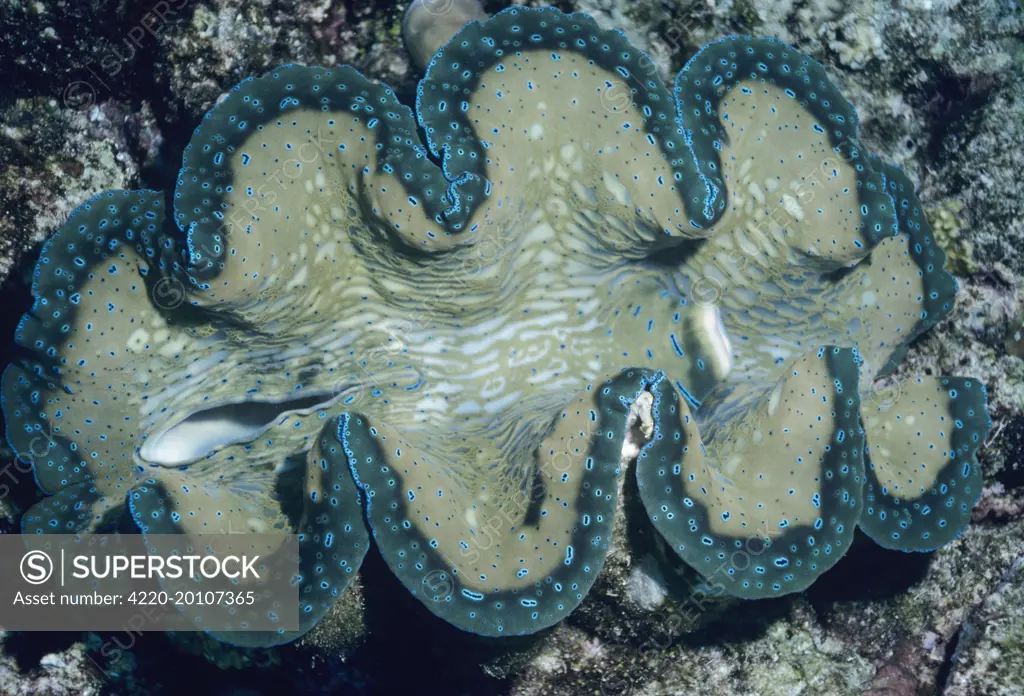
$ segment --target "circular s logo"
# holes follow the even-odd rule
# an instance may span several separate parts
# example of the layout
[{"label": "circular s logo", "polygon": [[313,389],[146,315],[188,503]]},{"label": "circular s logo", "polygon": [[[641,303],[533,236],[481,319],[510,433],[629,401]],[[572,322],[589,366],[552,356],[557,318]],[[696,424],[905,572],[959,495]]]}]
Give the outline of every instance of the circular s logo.
[{"label": "circular s logo", "polygon": [[423,0],[421,5],[426,12],[431,15],[440,16],[448,13],[452,8],[454,4],[454,0]]},{"label": "circular s logo", "polygon": [[163,277],[154,285],[152,293],[153,302],[159,309],[171,310],[175,309],[183,303],[185,299],[186,289],[182,282],[176,278],[170,277]]},{"label": "circular s logo", "polygon": [[607,82],[604,89],[600,93],[600,100],[602,105],[606,111],[614,113],[621,113],[632,107],[634,103],[633,96],[633,90],[625,82],[619,81]]},{"label": "circular s logo", "polygon": [[23,557],[20,564],[20,571],[24,580],[30,584],[35,585],[39,585],[46,582],[51,576],[53,572],[53,562],[47,553],[37,550],[33,550],[26,553]]},{"label": "circular s logo", "polygon": [[426,597],[429,601],[440,602],[447,601],[451,596],[454,590],[454,583],[451,575],[443,571],[437,570],[432,570],[425,575],[422,581],[423,586],[427,590]]}]

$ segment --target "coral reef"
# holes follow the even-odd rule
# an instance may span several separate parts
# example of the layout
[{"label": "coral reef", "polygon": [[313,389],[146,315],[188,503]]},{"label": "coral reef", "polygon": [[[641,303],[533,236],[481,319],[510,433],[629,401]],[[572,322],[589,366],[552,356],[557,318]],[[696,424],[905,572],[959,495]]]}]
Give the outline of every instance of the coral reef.
[{"label": "coral reef", "polygon": [[[102,693],[103,679],[89,658],[86,646],[79,643],[66,651],[47,654],[39,659],[38,667],[29,677],[21,677],[19,667],[10,656],[5,655],[0,662],[0,692],[10,696],[97,696]],[[0,645],[6,647],[19,637],[6,632],[0,639]]]},{"label": "coral reef", "polygon": [[929,221],[934,232],[934,236],[938,244],[946,251],[948,268],[958,275],[968,275],[978,271],[978,267],[973,258],[973,246],[970,241],[963,238],[960,224],[957,217],[963,209],[963,204],[958,201],[953,201],[944,206],[928,212]]},{"label": "coral reef", "polygon": [[1024,603],[1024,590],[1022,586],[1021,569],[1024,565],[1024,559],[1020,559],[1007,571],[1005,580],[968,617],[958,644],[946,693],[952,696],[980,693],[1006,695],[1020,692],[1021,673],[1024,668],[1024,627],[1017,609]]},{"label": "coral reef", "polygon": [[[878,582],[884,596],[836,601],[828,588],[844,586],[837,573],[858,573],[858,562],[879,557],[854,543],[847,560],[810,589],[809,599],[782,600],[782,612],[762,602],[747,623],[759,627],[723,646],[701,633],[682,637],[675,621],[665,628],[669,648],[646,649],[647,637],[626,627],[632,620],[643,626],[687,596],[674,586],[666,548],[649,555],[632,535],[639,532],[656,549],[662,543],[633,523],[637,514],[629,461],[604,571],[579,610],[541,641],[529,661],[473,657],[492,678],[514,683],[522,693],[570,693],[623,688],[658,693],[673,690],[780,693],[857,693],[916,689],[928,691],[951,682],[942,673],[958,641],[964,607],[990,593],[1015,542],[1014,521],[1020,518],[1013,453],[1021,393],[1021,360],[1004,352],[1013,342],[1015,270],[1019,263],[1013,244],[1021,225],[1005,202],[1016,200],[1012,148],[999,147],[1018,121],[1011,115],[1019,97],[1011,85],[1015,15],[998,16],[996,4],[976,3],[968,13],[954,13],[944,4],[925,10],[899,6],[849,10],[838,3],[809,3],[797,9],[784,3],[691,4],[666,17],[660,3],[596,2],[562,6],[592,12],[603,27],[620,27],[650,55],[663,76],[706,41],[736,29],[778,36],[837,69],[830,74],[858,106],[870,148],[909,168],[909,178],[923,181],[922,197],[956,213],[957,247],[974,250],[968,265],[951,258],[950,270],[968,274],[958,308],[944,326],[915,343],[904,365],[883,384],[858,376],[865,403],[890,402],[879,385],[896,383],[897,394],[936,371],[976,374],[991,388],[995,448],[986,451],[986,488],[976,516],[982,525],[936,553],[919,585],[907,587],[895,575]],[[353,62],[373,77],[393,83],[409,104],[410,77],[395,38],[401,13],[382,6],[306,2],[285,15],[274,3],[257,3],[243,11],[209,1],[189,8],[150,37],[153,51],[135,59],[161,77],[157,82],[155,111],[121,110],[132,133],[152,133],[156,121],[170,137],[169,163],[186,130],[174,131],[179,118],[189,128],[218,94],[242,76],[261,72],[284,60],[316,63]],[[173,184],[154,176],[154,139],[118,141],[120,121],[114,119],[80,141],[90,148],[105,142],[128,175],[96,185],[81,173],[95,171],[72,135],[69,157],[49,180],[31,176],[5,205],[23,221],[4,241],[38,237],[86,191],[126,185],[141,174],[147,185]],[[51,102],[53,133],[78,132],[97,113],[111,114],[126,87],[99,96],[99,112]],[[994,663],[980,663],[978,668],[955,670],[959,693],[981,693]],[[23,159],[32,175],[38,156],[60,139],[36,139]],[[749,608],[733,614],[725,606],[699,612],[703,621],[750,615]],[[985,63],[969,60],[983,51],[963,47],[993,41]],[[5,132],[7,146],[29,136],[25,129]],[[38,112],[42,99],[19,102],[22,113]],[[948,221],[929,206],[928,215],[941,229]],[[625,536],[623,507],[629,508],[630,538]],[[317,642],[318,650],[330,651],[329,643]]]},{"label": "coral reef", "polygon": [[[905,345],[949,313],[956,288],[905,175],[864,155],[855,114],[813,60],[772,39],[729,38],[707,46],[686,65],[676,83],[675,106],[658,78],[643,75],[644,55],[585,16],[546,9],[509,11],[465,27],[434,56],[418,89],[417,117],[439,166],[429,160],[405,106],[352,70],[287,67],[243,83],[208,115],[187,148],[175,195],[174,230],[156,192],[113,191],[98,195],[76,211],[43,250],[32,285],[36,303],[17,328],[17,342],[32,353],[5,371],[2,397],[8,438],[19,454],[46,431],[51,448],[33,467],[46,498],[23,515],[24,533],[97,531],[113,527],[127,506],[143,534],[290,528],[300,533],[300,631],[229,635],[235,644],[268,645],[293,639],[313,626],[346,589],[369,546],[361,499],[376,543],[396,575],[430,610],[466,630],[485,635],[532,633],[560,621],[580,603],[600,571],[610,538],[629,407],[649,390],[654,431],[636,466],[640,493],[653,522],[684,560],[733,595],[756,598],[803,590],[844,554],[858,525],[882,545],[905,550],[932,550],[960,534],[981,491],[975,453],[988,432],[984,386],[966,378],[916,379],[897,403],[876,404],[861,417],[858,371],[868,383],[891,371]],[[305,458],[303,492],[283,484],[278,472]],[[290,498],[304,500],[297,522],[283,509]],[[608,104],[617,86],[628,101]]]}]

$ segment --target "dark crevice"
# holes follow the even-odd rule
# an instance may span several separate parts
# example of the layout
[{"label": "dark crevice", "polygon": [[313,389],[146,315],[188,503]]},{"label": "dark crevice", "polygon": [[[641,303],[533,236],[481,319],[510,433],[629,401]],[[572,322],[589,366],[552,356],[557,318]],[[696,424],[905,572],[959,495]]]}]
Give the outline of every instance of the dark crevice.
[{"label": "dark crevice", "polygon": [[937,692],[940,694],[944,693],[946,684],[951,674],[956,661],[958,647],[965,631],[969,632],[970,628],[965,622],[958,629],[946,644],[945,648],[943,661],[936,675],[935,681]]},{"label": "dark crevice", "polygon": [[[936,65],[933,72],[934,77],[929,84],[922,85],[920,93],[930,95],[930,100],[917,112],[930,123],[922,132],[927,133],[927,141],[922,144],[929,160],[937,164],[931,165],[936,169],[941,169],[951,156],[960,156],[975,135],[984,117],[986,109],[994,97],[1000,84],[995,76],[957,76],[944,71],[943,67]],[[970,181],[955,181],[958,176],[954,167],[951,173],[953,178],[952,188],[956,190],[966,187]]]},{"label": "dark crevice", "polygon": [[[498,670],[490,670],[500,678],[487,677],[482,670],[467,669],[467,665],[491,664],[509,653],[532,653],[553,630],[547,629],[529,636],[490,638],[463,631],[433,615],[422,601],[413,596],[401,583],[389,568],[375,545],[372,545],[360,568],[367,626],[385,627],[369,633],[368,641],[357,649],[350,661],[351,666],[372,676],[371,693],[418,693],[424,689],[424,675],[430,675],[430,693],[497,693],[507,686]],[[403,655],[401,669],[395,669],[394,655]],[[385,630],[394,626],[402,626],[401,631]]]},{"label": "dark crevice", "polygon": [[[994,478],[1008,490],[1019,488],[1024,488],[1024,449],[1024,416],[1018,414],[1009,417],[998,436],[999,440],[999,449],[1005,453],[1005,467]],[[994,437],[993,433],[988,437]]]},{"label": "dark crevice", "polygon": [[933,557],[932,553],[910,553],[882,548],[858,529],[849,550],[834,567],[824,573],[807,591],[808,598],[820,613],[828,614],[837,603],[850,601],[882,600],[901,595],[924,580]]},{"label": "dark crevice", "polygon": [[3,646],[4,653],[14,658],[19,671],[23,674],[38,668],[40,661],[44,656],[56,653],[60,653],[71,648],[76,641],[81,640],[81,634],[75,632],[34,631],[19,633],[14,640],[5,640]]}]

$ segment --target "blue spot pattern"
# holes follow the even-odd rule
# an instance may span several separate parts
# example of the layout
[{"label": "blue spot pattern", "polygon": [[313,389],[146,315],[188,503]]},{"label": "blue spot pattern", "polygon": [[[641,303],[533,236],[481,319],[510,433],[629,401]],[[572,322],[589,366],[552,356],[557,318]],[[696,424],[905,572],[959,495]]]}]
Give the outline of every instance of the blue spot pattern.
[{"label": "blue spot pattern", "polygon": [[[300,535],[300,631],[213,633],[242,646],[285,643],[311,628],[346,589],[373,539],[394,574],[429,610],[462,629],[489,636],[522,635],[554,625],[580,604],[600,571],[611,538],[629,407],[650,397],[655,427],[636,464],[641,497],[652,522],[680,557],[725,591],[749,599],[803,590],[844,554],[858,525],[882,545],[913,551],[937,547],[961,534],[981,487],[975,455],[989,428],[983,384],[964,377],[921,378],[893,404],[870,404],[872,382],[888,374],[911,340],[949,314],[956,290],[906,175],[862,150],[856,115],[816,62],[776,40],[732,37],[710,44],[688,62],[671,92],[620,32],[602,30],[586,15],[514,7],[483,23],[470,24],[435,55],[418,89],[415,112],[350,68],[285,66],[237,85],[194,131],[168,212],[158,191],[110,191],[84,202],[44,247],[33,280],[34,305],[16,330],[20,356],[3,374],[2,397],[8,439],[47,496],[22,517],[27,534],[112,529],[127,510],[143,534],[203,531],[288,529]],[[303,473],[296,486],[281,471]]]}]

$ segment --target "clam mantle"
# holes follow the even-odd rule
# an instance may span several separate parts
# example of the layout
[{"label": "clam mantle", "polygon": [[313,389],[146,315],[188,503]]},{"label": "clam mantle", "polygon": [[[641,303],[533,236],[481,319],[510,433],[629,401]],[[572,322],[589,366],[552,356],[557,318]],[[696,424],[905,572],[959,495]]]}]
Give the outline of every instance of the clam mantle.
[{"label": "clam mantle", "polygon": [[[419,86],[415,112],[352,69],[287,66],[240,84],[201,123],[188,146],[171,207],[157,191],[107,191],[83,204],[45,246],[34,274],[34,305],[16,330],[21,357],[5,371],[2,391],[8,438],[48,496],[24,514],[24,532],[99,532],[129,513],[144,534],[279,530],[300,534],[301,633],[311,628],[349,584],[373,539],[398,579],[434,613],[464,630],[492,636],[531,633],[560,621],[581,602],[601,568],[611,534],[629,409],[643,393],[651,394],[654,432],[636,462],[639,491],[652,523],[686,562],[739,597],[759,598],[803,590],[843,555],[857,526],[883,546],[916,552],[936,548],[961,533],[982,487],[975,456],[989,428],[983,384],[966,377],[928,377],[904,384],[895,400],[872,398],[874,380],[891,372],[913,338],[937,324],[952,308],[956,288],[906,175],[863,151],[854,110],[812,59],[773,39],[728,36],[693,55],[670,90],[620,33],[601,29],[585,15],[515,8],[464,27],[434,55]],[[294,640],[297,632],[216,634],[246,646]]]}]

